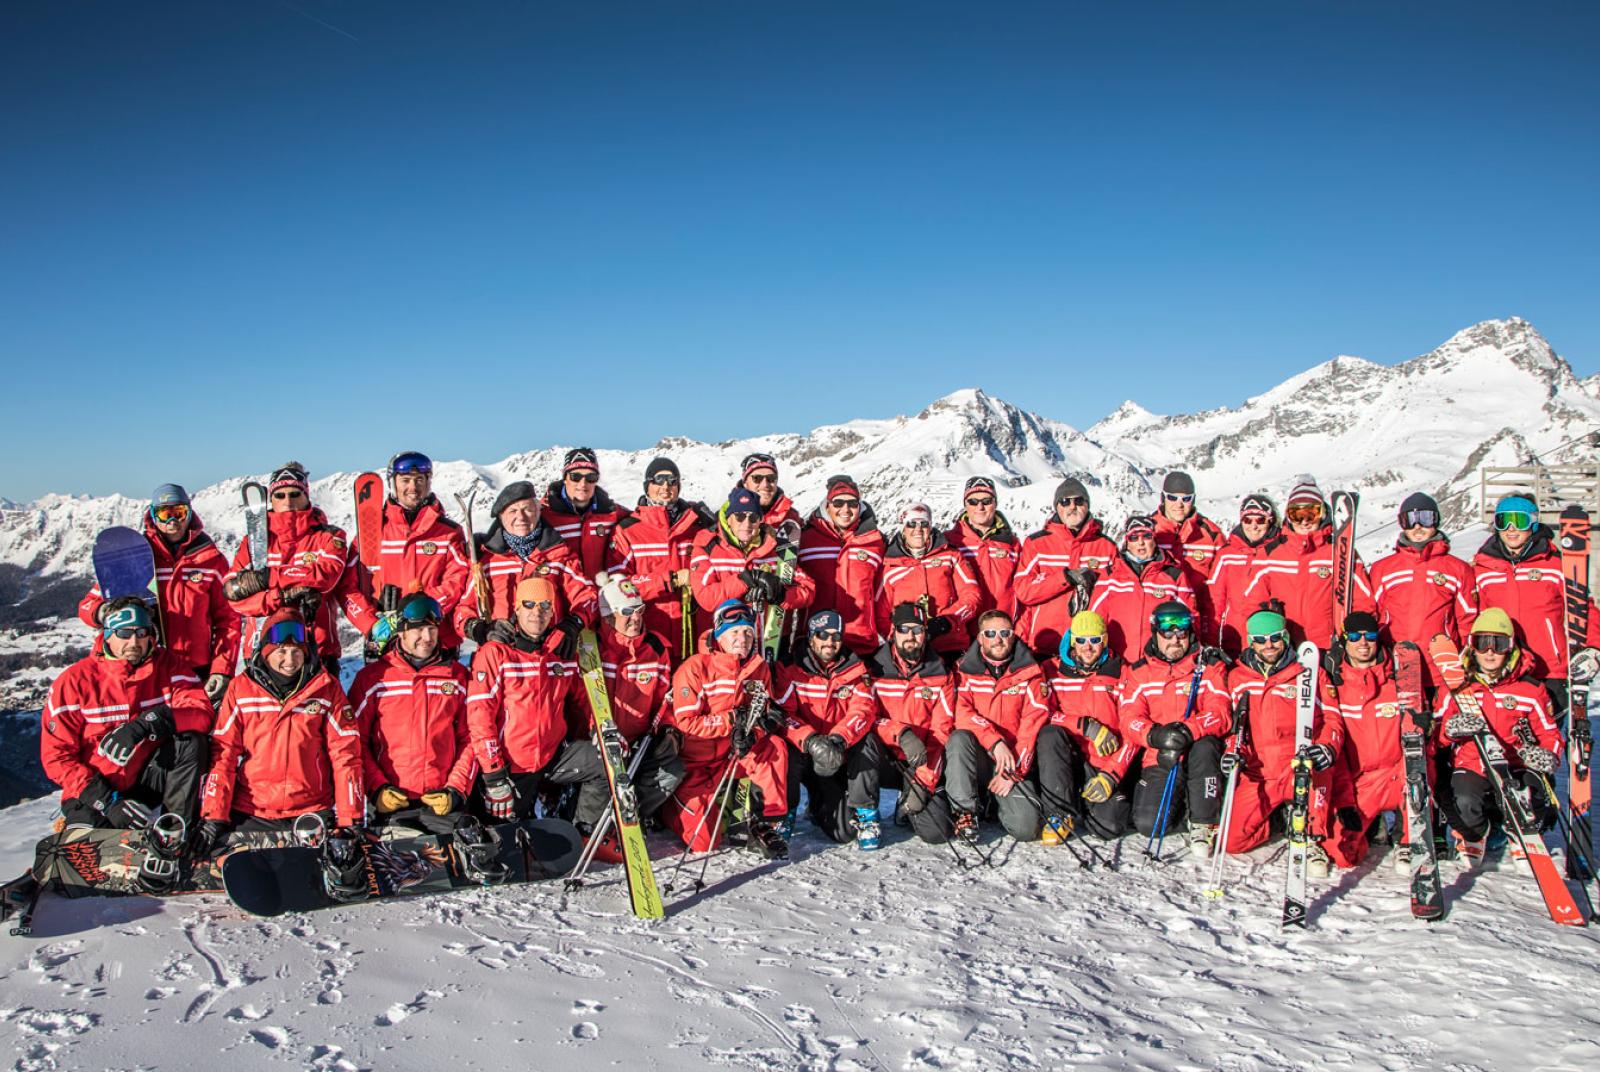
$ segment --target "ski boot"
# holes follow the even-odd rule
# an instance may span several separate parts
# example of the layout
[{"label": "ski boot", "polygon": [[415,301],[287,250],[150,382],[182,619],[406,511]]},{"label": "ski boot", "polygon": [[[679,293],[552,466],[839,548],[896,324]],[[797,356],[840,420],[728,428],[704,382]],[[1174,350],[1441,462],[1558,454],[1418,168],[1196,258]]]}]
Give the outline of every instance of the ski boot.
[{"label": "ski boot", "polygon": [[1396,872],[1406,874],[1411,872],[1412,849],[1409,843],[1400,843],[1395,846],[1391,856],[1391,865]]},{"label": "ski boot", "polygon": [[1314,839],[1309,842],[1307,857],[1306,872],[1307,878],[1322,879],[1327,879],[1331,873],[1332,864],[1329,855],[1319,840]]},{"label": "ski boot", "polygon": [[1452,843],[1457,856],[1469,867],[1476,867],[1482,862],[1486,849],[1487,838],[1482,838],[1472,841],[1465,839],[1460,832],[1452,829],[1451,833]]},{"label": "ski boot", "polygon": [[494,885],[506,882],[510,876],[510,867],[498,858],[501,846],[498,834],[493,828],[486,828],[474,819],[465,819],[454,828],[453,839],[462,875],[469,880],[484,885]]},{"label": "ski boot", "polygon": [[953,834],[955,839],[966,845],[977,845],[979,837],[978,823],[976,817],[973,813],[957,809],[954,815]]},{"label": "ski boot", "polygon": [[1192,859],[1197,863],[1209,863],[1213,852],[1217,831],[1217,826],[1201,823],[1194,823],[1189,827],[1187,840]]},{"label": "ski boot", "polygon": [[1041,844],[1048,846],[1058,846],[1064,844],[1070,837],[1074,829],[1074,820],[1072,816],[1052,816],[1045,817],[1041,831],[1040,840]]},{"label": "ski boot", "polygon": [[787,858],[789,852],[787,842],[773,824],[764,818],[756,818],[748,825],[748,839],[744,845],[747,850],[769,860]]},{"label": "ski boot", "polygon": [[880,847],[881,837],[881,829],[878,812],[875,807],[855,807],[854,816],[857,829],[856,841],[859,851],[875,851]]},{"label": "ski boot", "polygon": [[143,849],[139,856],[139,866],[133,882],[141,892],[152,895],[163,895],[171,892],[177,887],[179,880],[178,858],[187,843],[187,827],[182,817],[172,812],[164,812],[145,831]]},{"label": "ski boot", "polygon": [[786,841],[792,839],[795,831],[797,814],[795,810],[789,810],[783,817],[778,826],[779,835]]},{"label": "ski boot", "polygon": [[[620,841],[614,823],[608,827],[607,831],[594,846],[590,854],[592,862],[607,864],[621,864],[625,858],[621,848]],[[584,838],[586,845],[594,838],[594,825],[585,824],[578,829]]]},{"label": "ski boot", "polygon": [[322,846],[321,865],[325,890],[334,901],[341,903],[352,903],[365,900],[371,892],[366,854],[358,836],[346,831],[337,831],[326,838]]}]

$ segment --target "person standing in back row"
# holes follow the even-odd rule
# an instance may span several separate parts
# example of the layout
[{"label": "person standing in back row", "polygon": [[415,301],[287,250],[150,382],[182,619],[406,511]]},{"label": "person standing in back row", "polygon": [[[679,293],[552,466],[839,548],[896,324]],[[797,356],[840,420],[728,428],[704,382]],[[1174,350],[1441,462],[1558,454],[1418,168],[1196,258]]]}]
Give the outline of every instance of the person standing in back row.
[{"label": "person standing in back row", "polygon": [[591,447],[576,447],[564,455],[561,479],[548,485],[542,505],[544,521],[558,532],[581,562],[583,575],[589,579],[614,564],[609,553],[613,530],[630,512],[615,503],[599,484],[600,476],[597,454]]},{"label": "person standing in back row", "polygon": [[997,505],[996,485],[990,477],[975,476],[967,479],[963,492],[963,509],[946,533],[948,543],[959,551],[979,587],[978,614],[997,609],[1016,616],[1014,581],[1020,555],[1020,540]]},{"label": "person standing in back row", "polygon": [[1075,613],[1088,608],[1094,583],[1104,574],[1119,554],[1113,541],[1104,535],[1099,521],[1092,516],[1088,490],[1080,479],[1068,477],[1056,488],[1052,517],[1042,530],[1027,537],[1022,546],[1014,588],[1019,607],[1018,630],[1023,641],[1036,652],[1056,653]]},{"label": "person standing in back row", "polygon": [[1187,472],[1171,471],[1164,477],[1160,508],[1153,517],[1156,543],[1183,568],[1194,594],[1199,628],[1198,637],[1202,643],[1215,643],[1218,631],[1216,601],[1210,589],[1210,580],[1216,562],[1228,539],[1217,525],[1197,511],[1194,479]]}]

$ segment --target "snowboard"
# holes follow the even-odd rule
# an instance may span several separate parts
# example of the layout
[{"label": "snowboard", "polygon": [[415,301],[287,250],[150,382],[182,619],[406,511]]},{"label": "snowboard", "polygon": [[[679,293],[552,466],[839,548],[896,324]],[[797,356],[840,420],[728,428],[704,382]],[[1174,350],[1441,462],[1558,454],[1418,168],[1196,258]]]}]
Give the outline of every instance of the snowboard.
[{"label": "snowboard", "polygon": [[1416,918],[1432,921],[1443,917],[1445,908],[1433,835],[1433,804],[1427,775],[1428,763],[1424,728],[1425,708],[1422,653],[1415,643],[1403,641],[1396,644],[1394,654],[1396,691],[1404,722],[1401,733],[1401,742],[1404,761],[1407,841],[1411,850],[1410,892],[1412,913]]},{"label": "snowboard", "polygon": [[[224,858],[221,869],[222,883],[230,900],[250,914],[266,916],[321,910],[346,904],[329,895],[323,882],[321,848],[299,845],[233,853]],[[368,830],[359,845],[366,858],[370,901],[447,892],[483,885],[464,873],[460,855],[450,835],[422,835],[387,841]],[[571,870],[582,849],[582,838],[571,824],[557,819],[533,819],[491,827],[500,843],[496,860],[508,869],[507,885],[560,878]]]},{"label": "snowboard", "polygon": [[92,552],[92,562],[96,585],[104,602],[128,596],[136,596],[144,600],[149,606],[159,634],[161,627],[161,616],[156,569],[152,546],[143,534],[130,527],[114,526],[103,530],[97,535]]}]

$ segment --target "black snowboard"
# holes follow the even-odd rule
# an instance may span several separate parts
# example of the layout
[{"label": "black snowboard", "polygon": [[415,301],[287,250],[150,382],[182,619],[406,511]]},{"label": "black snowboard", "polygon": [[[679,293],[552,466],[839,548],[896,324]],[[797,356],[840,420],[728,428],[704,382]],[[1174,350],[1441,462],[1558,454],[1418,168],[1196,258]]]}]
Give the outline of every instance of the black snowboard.
[{"label": "black snowboard", "polygon": [[[230,899],[243,910],[262,917],[317,910],[341,905],[326,892],[321,869],[321,849],[301,846],[240,851],[223,858],[222,883]],[[429,894],[482,886],[462,872],[461,862],[449,835],[425,835],[385,841],[370,832],[360,845],[368,863],[369,900]],[[573,825],[557,819],[535,819],[493,827],[500,840],[498,860],[508,868],[507,884],[540,881],[564,876],[571,870],[581,852],[583,840]]]}]

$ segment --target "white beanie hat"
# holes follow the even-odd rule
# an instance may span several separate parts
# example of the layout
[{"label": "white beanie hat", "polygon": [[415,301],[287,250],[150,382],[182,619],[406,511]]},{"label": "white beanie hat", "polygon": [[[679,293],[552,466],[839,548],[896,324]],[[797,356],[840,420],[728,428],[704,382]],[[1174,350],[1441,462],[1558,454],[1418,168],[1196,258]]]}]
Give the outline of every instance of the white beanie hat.
[{"label": "white beanie hat", "polygon": [[613,578],[603,571],[595,576],[595,582],[599,590],[599,609],[602,616],[611,617],[620,611],[643,607],[644,603],[631,579],[621,576]]}]

